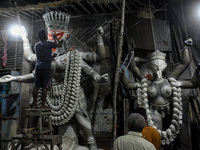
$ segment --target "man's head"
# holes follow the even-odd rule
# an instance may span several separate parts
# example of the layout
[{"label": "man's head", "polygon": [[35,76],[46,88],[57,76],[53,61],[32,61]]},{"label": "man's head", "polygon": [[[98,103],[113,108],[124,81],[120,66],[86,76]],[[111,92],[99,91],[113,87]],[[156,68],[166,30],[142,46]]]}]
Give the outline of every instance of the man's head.
[{"label": "man's head", "polygon": [[37,37],[38,37],[40,41],[46,41],[47,39],[47,35],[44,30],[42,30],[37,33]]},{"label": "man's head", "polygon": [[134,111],[134,113],[138,113],[142,115],[145,119],[146,121],[147,119],[146,109],[141,107],[137,107]]},{"label": "man's head", "polygon": [[141,115],[138,113],[131,113],[128,118],[128,120],[129,130],[132,131],[141,132],[145,126],[145,118]]}]

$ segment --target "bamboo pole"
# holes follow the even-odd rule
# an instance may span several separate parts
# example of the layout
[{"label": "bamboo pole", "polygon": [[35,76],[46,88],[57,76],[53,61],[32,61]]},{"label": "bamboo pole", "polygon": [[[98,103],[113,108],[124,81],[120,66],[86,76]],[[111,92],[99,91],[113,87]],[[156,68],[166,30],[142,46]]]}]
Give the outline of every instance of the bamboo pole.
[{"label": "bamboo pole", "polygon": [[[194,120],[192,111],[192,107],[190,101],[188,101],[189,109],[188,107],[189,113],[187,116],[188,116],[187,120],[188,119],[187,125],[188,129],[188,140],[189,138],[188,143],[188,149],[192,149],[192,142],[191,127],[192,123],[193,125]],[[189,100],[188,98],[187,100]]]},{"label": "bamboo pole", "polygon": [[119,72],[120,68],[121,56],[122,50],[123,40],[124,26],[125,10],[125,0],[123,0],[122,7],[121,24],[120,35],[119,39],[118,54],[116,66],[115,77],[114,85],[113,94],[113,142],[115,141],[117,134],[116,135],[117,123],[117,106],[116,108],[117,100],[117,92],[119,80]]},{"label": "bamboo pole", "polygon": [[196,116],[198,123],[199,126],[200,124],[200,118],[198,106],[197,102],[195,98],[192,98],[193,110]]}]

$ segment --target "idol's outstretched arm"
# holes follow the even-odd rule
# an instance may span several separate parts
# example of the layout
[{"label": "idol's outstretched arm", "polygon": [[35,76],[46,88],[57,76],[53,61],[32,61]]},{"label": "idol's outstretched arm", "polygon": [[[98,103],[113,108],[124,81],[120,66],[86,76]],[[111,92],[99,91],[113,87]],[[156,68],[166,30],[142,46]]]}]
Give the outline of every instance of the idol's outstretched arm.
[{"label": "idol's outstretched arm", "polygon": [[28,83],[34,82],[34,75],[35,74],[31,73],[30,74],[19,76],[6,75],[1,77],[0,79],[0,83],[4,83],[13,81],[17,82]]}]

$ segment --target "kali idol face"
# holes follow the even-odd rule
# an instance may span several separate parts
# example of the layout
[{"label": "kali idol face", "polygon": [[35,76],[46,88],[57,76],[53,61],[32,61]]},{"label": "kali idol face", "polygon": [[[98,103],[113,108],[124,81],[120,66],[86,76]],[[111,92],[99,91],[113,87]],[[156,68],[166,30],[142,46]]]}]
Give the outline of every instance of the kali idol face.
[{"label": "kali idol face", "polygon": [[51,11],[49,12],[44,14],[43,17],[48,33],[48,37],[49,41],[52,41],[53,43],[53,35],[56,35],[59,41],[60,39],[61,43],[65,42],[69,37],[68,28],[68,24],[70,19],[70,15],[67,14],[63,12]]}]

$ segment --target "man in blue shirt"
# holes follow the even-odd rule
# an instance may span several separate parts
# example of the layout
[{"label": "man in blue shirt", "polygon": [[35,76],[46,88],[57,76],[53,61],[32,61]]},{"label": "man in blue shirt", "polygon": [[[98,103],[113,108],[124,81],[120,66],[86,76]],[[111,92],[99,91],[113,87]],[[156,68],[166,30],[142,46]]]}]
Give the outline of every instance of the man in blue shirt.
[{"label": "man in blue shirt", "polygon": [[49,84],[51,76],[51,66],[52,52],[52,48],[56,48],[56,46],[60,47],[62,46],[60,42],[55,35],[53,38],[54,38],[54,42],[47,41],[47,35],[44,30],[42,30],[38,32],[37,35],[40,41],[36,43],[34,47],[35,53],[37,57],[35,68],[35,80],[33,94],[33,109],[37,109],[37,97],[39,88],[43,87],[42,88],[42,104],[41,109],[46,109],[49,107],[45,106],[45,104],[47,95],[47,91]]}]

